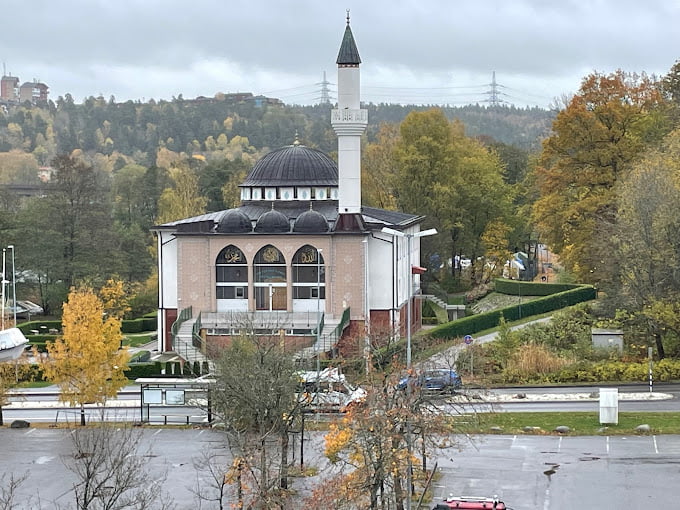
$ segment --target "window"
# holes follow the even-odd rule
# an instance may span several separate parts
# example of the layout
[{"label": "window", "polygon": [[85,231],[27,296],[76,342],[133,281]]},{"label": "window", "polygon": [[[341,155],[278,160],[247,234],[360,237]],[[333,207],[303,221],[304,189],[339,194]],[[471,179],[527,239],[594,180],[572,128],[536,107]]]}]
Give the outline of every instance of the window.
[{"label": "window", "polygon": [[215,270],[216,272],[216,299],[247,299],[248,295],[247,291],[248,283],[248,270],[247,261],[242,251],[235,246],[231,245],[221,250],[217,257]]},{"label": "window", "polygon": [[316,248],[310,245],[305,245],[297,251],[293,258],[292,266],[293,280],[293,295],[294,299],[325,299],[325,267],[322,252]]}]

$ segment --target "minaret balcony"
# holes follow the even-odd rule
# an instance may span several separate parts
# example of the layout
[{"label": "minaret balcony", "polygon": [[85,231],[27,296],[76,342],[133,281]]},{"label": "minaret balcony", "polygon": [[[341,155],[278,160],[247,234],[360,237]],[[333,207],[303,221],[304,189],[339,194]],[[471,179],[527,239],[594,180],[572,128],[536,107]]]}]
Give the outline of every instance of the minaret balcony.
[{"label": "minaret balcony", "polygon": [[368,113],[366,109],[348,109],[336,109],[331,111],[331,124],[337,135],[362,135],[368,123]]},{"label": "minaret balcony", "polygon": [[359,123],[368,124],[368,111],[365,109],[351,109],[347,108],[345,109],[335,109],[331,111],[331,121],[333,124],[338,123]]}]

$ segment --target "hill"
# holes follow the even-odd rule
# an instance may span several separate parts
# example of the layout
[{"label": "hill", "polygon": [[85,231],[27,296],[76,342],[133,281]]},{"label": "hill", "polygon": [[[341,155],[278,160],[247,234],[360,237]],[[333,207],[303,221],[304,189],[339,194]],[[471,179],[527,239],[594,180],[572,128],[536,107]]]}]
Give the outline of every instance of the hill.
[{"label": "hill", "polygon": [[[79,150],[91,156],[98,154],[110,159],[114,168],[133,162],[147,166],[155,165],[159,149],[206,156],[236,146],[238,151],[256,153],[292,143],[296,134],[303,143],[326,152],[335,152],[337,141],[330,125],[330,104],[310,106],[286,105],[276,100],[258,98],[248,94],[218,94],[213,98],[184,99],[181,95],[171,101],[128,102],[118,103],[115,98],[91,97],[77,105],[69,95],[40,105],[6,105],[0,112],[0,152],[16,151],[33,154],[38,165],[45,166],[58,154]],[[555,113],[537,108],[521,109],[510,106],[488,106],[471,105],[462,107],[442,107],[448,118],[462,120],[468,135],[485,137],[528,151],[538,149],[541,139],[548,134]],[[369,141],[373,141],[381,123],[399,123],[411,110],[428,110],[429,106],[408,106],[389,104],[368,104],[370,124],[367,136]]]}]

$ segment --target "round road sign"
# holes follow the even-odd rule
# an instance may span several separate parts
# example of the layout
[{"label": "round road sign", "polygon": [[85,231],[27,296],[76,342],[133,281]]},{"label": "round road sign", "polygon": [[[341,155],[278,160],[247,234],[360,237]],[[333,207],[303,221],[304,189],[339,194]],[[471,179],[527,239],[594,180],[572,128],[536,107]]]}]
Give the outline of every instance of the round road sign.
[{"label": "round road sign", "polygon": [[464,338],[464,342],[469,345],[472,344],[474,339],[473,338],[471,335],[465,335]]}]

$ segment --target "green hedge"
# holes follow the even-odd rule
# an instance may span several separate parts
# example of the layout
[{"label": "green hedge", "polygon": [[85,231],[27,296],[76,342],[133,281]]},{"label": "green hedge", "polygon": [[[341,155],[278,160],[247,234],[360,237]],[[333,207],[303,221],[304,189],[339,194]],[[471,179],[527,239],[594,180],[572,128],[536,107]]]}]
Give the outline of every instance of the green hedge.
[{"label": "green hedge", "polygon": [[596,288],[583,285],[572,289],[524,303],[494,310],[489,312],[466,317],[433,328],[423,335],[424,338],[444,338],[448,339],[462,337],[466,335],[472,335],[481,331],[494,328],[499,325],[502,316],[508,321],[512,321],[561,309],[582,302],[591,300],[596,298]]},{"label": "green hedge", "polygon": [[17,326],[22,332],[26,336],[32,335],[31,331],[36,330],[41,334],[45,334],[51,329],[55,329],[61,331],[62,326],[61,321],[51,320],[45,321],[33,321],[22,323]]},{"label": "green hedge", "polygon": [[[157,328],[157,318],[155,314],[152,316],[145,316],[140,318],[127,320],[122,321],[121,331],[125,334],[130,333],[139,333],[147,331],[155,331]],[[18,327],[22,332],[26,336],[32,335],[31,331],[36,330],[42,334],[51,329],[62,331],[62,326],[61,321],[52,320],[50,321],[32,321],[19,324]]]},{"label": "green hedge", "polygon": [[572,284],[544,283],[536,282],[527,282],[502,278],[494,279],[494,290],[499,293],[508,295],[531,296],[547,296],[574,289],[582,285]]},{"label": "green hedge", "polygon": [[151,377],[160,376],[161,372],[161,362],[147,362],[145,363],[134,363],[129,365],[127,370],[124,372],[126,377],[131,380],[134,380],[141,377]]},{"label": "green hedge", "polygon": [[144,324],[145,320],[142,318],[137,319],[123,320],[121,328],[122,333],[126,334],[133,333],[140,333],[146,331],[144,328]]}]

